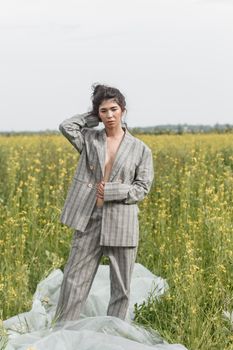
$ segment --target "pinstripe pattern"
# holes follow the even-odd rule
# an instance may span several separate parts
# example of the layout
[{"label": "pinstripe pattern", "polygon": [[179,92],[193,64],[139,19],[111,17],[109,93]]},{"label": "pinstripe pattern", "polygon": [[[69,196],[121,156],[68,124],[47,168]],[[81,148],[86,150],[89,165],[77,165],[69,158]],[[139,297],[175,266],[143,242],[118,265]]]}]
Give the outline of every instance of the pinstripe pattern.
[{"label": "pinstripe pattern", "polygon": [[73,239],[72,246],[67,264],[64,271],[64,276],[57,308],[57,315],[58,319],[63,321],[68,320],[74,320],[78,319],[88,295],[102,255],[108,256],[110,261],[111,296],[107,312],[108,315],[115,316],[123,319],[125,318],[129,302],[130,284],[137,248],[133,247],[111,247],[101,246],[100,242],[102,215],[102,208],[95,207],[87,226],[85,232],[75,231]]},{"label": "pinstripe pattern", "polygon": [[105,247],[110,260],[110,270],[111,292],[111,296],[107,312],[107,315],[119,317],[125,319],[129,303],[130,291],[130,284],[133,271],[134,262],[135,262],[137,248],[131,247]]},{"label": "pinstripe pattern", "polygon": [[[105,183],[103,214],[100,242],[101,245],[123,247],[127,246],[135,247],[138,243],[139,228],[138,221],[138,211],[137,202],[143,199],[150,189],[154,175],[152,154],[150,149],[140,140],[134,137],[125,128],[125,135],[120,145],[116,155],[110,176],[109,181]],[[79,231],[84,232],[88,224],[91,214],[96,202],[96,184],[102,180],[104,173],[104,167],[106,151],[106,134],[105,129],[99,130],[91,128],[98,125],[98,117],[87,114],[77,115],[65,120],[59,127],[64,136],[67,138],[80,154],[79,164],[76,169],[72,183],[67,195],[61,215],[61,222]]]}]

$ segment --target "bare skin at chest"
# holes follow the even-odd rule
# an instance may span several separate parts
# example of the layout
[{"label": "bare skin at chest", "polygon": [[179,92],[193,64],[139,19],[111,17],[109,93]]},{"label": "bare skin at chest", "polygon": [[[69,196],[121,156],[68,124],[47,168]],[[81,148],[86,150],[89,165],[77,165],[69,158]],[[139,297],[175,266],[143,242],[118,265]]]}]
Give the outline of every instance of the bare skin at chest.
[{"label": "bare skin at chest", "polygon": [[[117,152],[123,137],[123,135],[120,135],[122,136],[117,138],[111,137],[107,137],[106,151],[106,155],[105,164],[103,181],[106,182],[110,181],[109,180],[112,168]],[[98,207],[102,207],[104,202],[103,198],[97,198],[97,205]]]}]

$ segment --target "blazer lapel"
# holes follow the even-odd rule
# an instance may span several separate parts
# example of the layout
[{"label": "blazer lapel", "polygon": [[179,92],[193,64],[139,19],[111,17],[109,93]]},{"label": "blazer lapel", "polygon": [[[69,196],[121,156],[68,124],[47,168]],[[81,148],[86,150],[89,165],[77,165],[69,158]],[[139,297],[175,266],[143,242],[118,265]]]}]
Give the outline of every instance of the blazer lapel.
[{"label": "blazer lapel", "polygon": [[101,168],[102,178],[104,177],[105,157],[106,159],[106,134],[105,129],[102,129],[99,134],[97,139],[94,141],[95,143],[97,154],[99,162]]},{"label": "blazer lapel", "polygon": [[115,157],[112,168],[109,180],[111,182],[115,176],[118,172],[121,167],[125,162],[127,158],[129,155],[129,153],[133,144],[133,138],[127,130],[126,128],[125,133],[123,139],[120,144]]}]

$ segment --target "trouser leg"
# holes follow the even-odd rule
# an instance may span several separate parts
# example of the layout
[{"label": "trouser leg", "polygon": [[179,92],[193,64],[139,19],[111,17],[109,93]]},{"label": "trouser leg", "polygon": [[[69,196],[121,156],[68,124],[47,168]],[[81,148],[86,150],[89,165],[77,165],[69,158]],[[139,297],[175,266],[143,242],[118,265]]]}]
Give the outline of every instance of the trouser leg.
[{"label": "trouser leg", "polygon": [[66,264],[58,303],[57,307],[56,316],[58,319],[63,321],[68,320],[77,320],[79,317],[90,290],[94,278],[97,271],[102,254],[102,248],[99,244],[100,240],[101,222],[101,213],[98,209],[93,212],[85,232],[75,231],[71,249],[67,264]]},{"label": "trouser leg", "polygon": [[130,289],[130,284],[137,251],[137,247],[105,247],[106,255],[110,256],[109,257],[110,263],[110,275],[111,291],[111,295],[107,311],[107,315],[111,316],[115,316],[120,318],[125,319],[129,303]]}]

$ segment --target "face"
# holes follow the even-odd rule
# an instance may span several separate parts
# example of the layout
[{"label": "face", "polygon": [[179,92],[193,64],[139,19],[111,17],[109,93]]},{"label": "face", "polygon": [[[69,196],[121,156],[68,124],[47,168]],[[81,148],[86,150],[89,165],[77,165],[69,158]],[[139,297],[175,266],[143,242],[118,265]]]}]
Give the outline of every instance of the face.
[{"label": "face", "polygon": [[106,128],[114,128],[120,124],[123,113],[123,112],[120,106],[114,100],[114,99],[103,100],[99,107],[99,116]]}]

